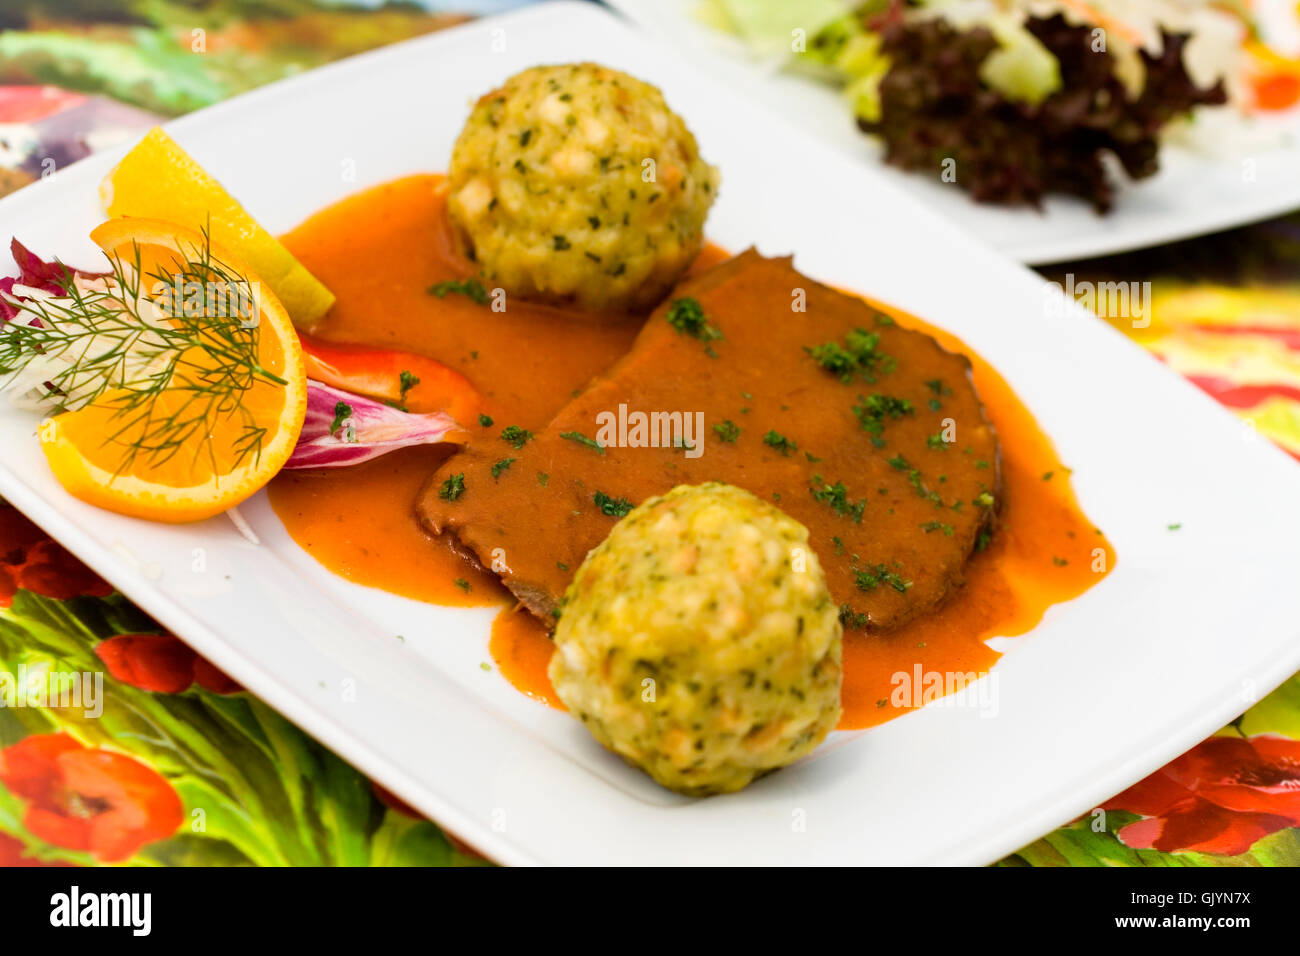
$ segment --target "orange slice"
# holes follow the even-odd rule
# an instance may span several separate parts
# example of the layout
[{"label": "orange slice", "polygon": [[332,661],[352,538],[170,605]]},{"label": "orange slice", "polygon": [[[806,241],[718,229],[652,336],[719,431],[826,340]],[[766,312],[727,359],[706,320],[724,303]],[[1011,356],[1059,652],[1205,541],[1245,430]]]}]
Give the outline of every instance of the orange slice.
[{"label": "orange slice", "polygon": [[[198,306],[197,343],[179,350],[184,360],[168,385],[141,402],[129,392],[114,389],[83,408],[60,414],[40,429],[41,446],[56,477],[71,494],[96,506],[127,515],[166,522],[196,521],[218,514],[256,493],[278,472],[292,452],[304,421],[307,393],[303,354],[291,321],[279,299],[250,270],[192,229],[163,221],[130,217],[109,220],[90,234],[111,260],[140,267],[143,290],[156,300],[167,288],[157,277],[195,274],[192,264],[208,249],[227,277],[241,276],[256,293],[243,321],[233,307]],[[256,367],[285,383],[274,382],[265,374],[247,374]],[[194,427],[175,427],[190,420]]]}]

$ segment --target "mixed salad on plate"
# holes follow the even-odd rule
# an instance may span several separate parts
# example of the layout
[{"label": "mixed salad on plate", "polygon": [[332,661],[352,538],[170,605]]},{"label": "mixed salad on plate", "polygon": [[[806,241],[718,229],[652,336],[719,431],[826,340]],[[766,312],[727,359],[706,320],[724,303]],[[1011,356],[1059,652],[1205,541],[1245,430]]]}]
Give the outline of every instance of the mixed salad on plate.
[{"label": "mixed salad on plate", "polygon": [[1284,36],[1268,35],[1251,0],[832,0],[701,0],[695,12],[708,25],[737,37],[758,58],[841,88],[860,129],[881,139],[886,161],[908,170],[929,171],[968,190],[977,202],[1036,205],[1049,193],[1075,194],[1103,213],[1113,206],[1117,166],[1132,180],[1155,174],[1161,141],[1176,133],[1185,138],[1210,144],[1226,137],[1222,127],[1203,121],[1202,108],[1217,107],[1237,122],[1259,113],[1288,109],[1300,101],[1300,61]]}]

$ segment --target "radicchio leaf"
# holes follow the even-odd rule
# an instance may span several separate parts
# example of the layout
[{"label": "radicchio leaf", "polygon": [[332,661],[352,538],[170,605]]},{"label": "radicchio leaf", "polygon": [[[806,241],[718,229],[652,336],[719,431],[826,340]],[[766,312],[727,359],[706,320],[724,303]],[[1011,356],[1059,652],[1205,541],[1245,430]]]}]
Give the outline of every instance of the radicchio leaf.
[{"label": "radicchio leaf", "polygon": [[1063,16],[1029,17],[1024,26],[1059,60],[1063,88],[1036,105],[1013,101],[986,86],[980,78],[981,64],[998,45],[991,32],[983,26],[959,31],[940,18],[904,22],[898,8],[874,24],[882,35],[883,49],[893,64],[880,84],[881,116],[877,122],[859,120],[859,127],[884,139],[887,162],[904,168],[938,173],[945,159],[954,159],[957,183],[982,202],[1038,205],[1045,194],[1057,192],[1081,196],[1102,213],[1110,208],[1114,193],[1103,163],[1104,153],[1113,153],[1134,180],[1156,172],[1160,127],[1196,106],[1223,104],[1227,98],[1222,83],[1204,90],[1196,87],[1184,67],[1182,53],[1187,36],[1164,32],[1161,56],[1142,53],[1147,82],[1138,100],[1129,100],[1110,53],[1094,50],[1091,28],[1068,23]]},{"label": "radicchio leaf", "polygon": [[11,241],[11,254],[21,274],[17,277],[0,277],[0,325],[16,317],[20,311],[5,296],[21,300],[21,296],[14,295],[13,288],[16,284],[38,289],[53,294],[66,292],[69,283],[74,277],[99,278],[106,274],[73,269],[57,261],[47,261],[32,252],[14,237]]},{"label": "radicchio leaf", "polygon": [[443,413],[413,414],[380,402],[309,380],[307,410],[304,425],[295,449],[284,467],[290,469],[341,467],[358,464],[403,447],[444,442],[455,443],[463,441],[465,434],[451,417]]}]

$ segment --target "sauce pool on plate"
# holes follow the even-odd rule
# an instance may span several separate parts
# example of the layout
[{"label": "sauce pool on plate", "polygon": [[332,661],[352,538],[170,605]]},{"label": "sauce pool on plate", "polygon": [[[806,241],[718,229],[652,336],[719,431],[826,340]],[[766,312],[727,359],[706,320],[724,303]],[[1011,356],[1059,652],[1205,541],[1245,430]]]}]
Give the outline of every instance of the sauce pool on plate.
[{"label": "sauce pool on plate", "polygon": [[[446,213],[443,176],[412,176],[359,193],[321,211],[283,239],[292,253],[337,296],[336,306],[312,334],[324,340],[400,349],[432,357],[467,375],[483,395],[493,426],[479,440],[494,439],[505,424],[538,430],[596,375],[629,349],[644,317],[605,317],[604,322],[556,308],[512,300],[506,312],[492,312],[458,292],[436,296],[431,287],[473,274],[473,265],[459,253]],[[1001,439],[1003,484],[997,528],[988,546],[967,567],[966,583],[937,611],[885,634],[845,629],[841,728],[860,728],[883,722],[987,672],[1000,656],[985,641],[1031,631],[1049,607],[1085,593],[1114,567],[1114,551],[1079,508],[1069,485],[1069,471],[1057,458],[1049,441],[998,373],[954,337],[881,303],[871,302],[903,325],[929,333],[945,347],[970,356],[976,388]],[[432,603],[462,606],[508,604],[504,587],[419,524],[413,508],[420,489],[452,449],[417,446],[347,469],[282,473],[269,486],[271,504],[293,538],[322,564],[350,580]],[[544,627],[527,612],[505,606],[493,625],[489,651],[504,676],[521,691],[552,706],[560,706],[546,673],[552,646]],[[726,258],[726,252],[709,246],[695,268],[704,268]]]}]

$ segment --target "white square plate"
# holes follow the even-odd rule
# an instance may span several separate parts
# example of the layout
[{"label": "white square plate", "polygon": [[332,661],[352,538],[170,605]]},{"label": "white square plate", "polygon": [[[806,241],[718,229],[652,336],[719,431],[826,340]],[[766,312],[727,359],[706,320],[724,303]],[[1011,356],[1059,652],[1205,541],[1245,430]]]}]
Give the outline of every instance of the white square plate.
[{"label": "white square plate", "polygon": [[[517,70],[539,63],[595,58],[659,84],[724,173],[724,188],[709,225],[712,238],[735,250],[754,242],[769,255],[795,250],[799,267],[819,279],[872,294],[953,330],[1003,372],[1072,465],[1082,506],[1114,542],[1119,558],[1114,573],[1080,599],[1055,609],[997,665],[998,716],[986,719],[977,709],[931,706],[868,732],[838,734],[811,759],[731,796],[691,802],[666,793],[597,747],[577,722],[518,694],[495,672],[482,669],[493,610],[444,610],[353,585],[329,574],[290,541],[261,494],[243,509],[264,544],[248,545],[224,518],[190,526],[161,526],[101,512],[68,497],[47,471],[29,413],[0,410],[0,492],[165,625],[322,742],[493,857],[507,863],[986,863],[1010,852],[1117,792],[1222,725],[1300,666],[1300,509],[1294,508],[1296,465],[1106,326],[1075,307],[1048,319],[1043,282],[886,184],[880,176],[775,119],[594,7],[560,2],[390,47],[243,96],[168,125],[174,136],[273,230],[282,230],[358,188],[405,174],[442,168],[472,99]],[[121,153],[94,156],[0,202],[0,232],[75,264],[97,261],[86,232],[100,220],[96,184]]]},{"label": "white square plate", "polygon": [[[1156,245],[1256,221],[1300,209],[1300,108],[1259,116],[1241,124],[1223,112],[1203,111],[1196,122],[1213,124],[1219,135],[1203,137],[1216,146],[1210,151],[1171,140],[1161,148],[1159,173],[1136,183],[1118,174],[1115,204],[1109,215],[1097,215],[1088,202],[1069,196],[1047,197],[1041,209],[973,203],[967,191],[923,174],[884,165],[880,144],[860,132],[840,91],[806,77],[755,63],[738,40],[711,29],[692,14],[699,0],[607,0],[613,7],[735,89],[785,115],[808,136],[830,144],[862,164],[874,167],[889,181],[1015,259],[1032,264],[1062,262]],[[1266,0],[1252,9],[1252,15],[1275,27],[1274,35],[1294,45],[1300,24],[1294,4]]]}]

